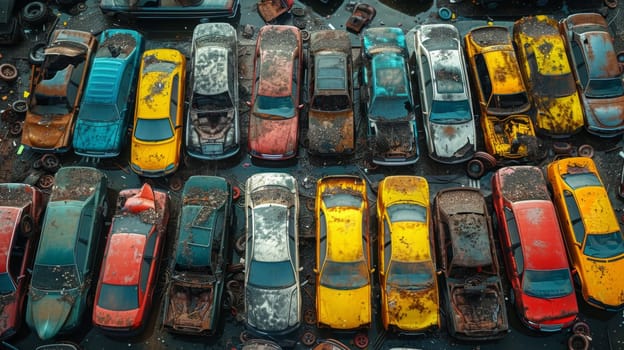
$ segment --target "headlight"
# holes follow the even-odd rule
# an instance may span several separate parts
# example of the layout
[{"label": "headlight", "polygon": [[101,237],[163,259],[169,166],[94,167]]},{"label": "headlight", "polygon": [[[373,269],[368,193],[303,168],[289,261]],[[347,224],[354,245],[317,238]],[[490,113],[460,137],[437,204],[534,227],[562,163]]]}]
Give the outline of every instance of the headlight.
[{"label": "headlight", "polygon": [[226,134],[224,144],[226,147],[234,144],[235,128],[231,126]]},{"label": "headlight", "polygon": [[170,163],[172,164],[167,165],[165,169],[165,172],[170,172],[175,170],[177,166],[176,165],[175,163]]}]

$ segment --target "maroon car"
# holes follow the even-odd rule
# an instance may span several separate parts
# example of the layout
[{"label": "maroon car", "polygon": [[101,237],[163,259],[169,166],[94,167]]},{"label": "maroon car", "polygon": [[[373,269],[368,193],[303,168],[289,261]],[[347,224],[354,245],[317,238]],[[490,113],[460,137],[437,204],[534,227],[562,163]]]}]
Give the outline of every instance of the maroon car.
[{"label": "maroon car", "polygon": [[21,324],[24,313],[25,299],[28,289],[27,269],[31,267],[37,245],[41,214],[45,205],[42,194],[37,188],[26,184],[14,183],[0,183],[0,334],[0,339],[6,339],[16,334]]}]

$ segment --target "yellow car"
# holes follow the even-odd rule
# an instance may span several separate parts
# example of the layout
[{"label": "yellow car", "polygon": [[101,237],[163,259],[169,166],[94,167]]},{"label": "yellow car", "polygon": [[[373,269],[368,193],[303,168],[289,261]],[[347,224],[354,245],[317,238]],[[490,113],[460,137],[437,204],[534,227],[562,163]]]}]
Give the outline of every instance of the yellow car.
[{"label": "yellow car", "polygon": [[558,28],[558,21],[551,17],[543,15],[536,15],[522,18],[515,22],[513,28],[513,36],[521,71],[536,108],[535,123],[536,131],[553,137],[568,137],[580,131],[584,125],[584,115],[574,77],[565,48],[565,44]]},{"label": "yellow car", "polygon": [[425,178],[416,176],[388,176],[379,183],[377,200],[378,238],[379,259],[378,264],[381,289],[381,305],[383,326],[386,330],[391,329],[401,333],[417,333],[440,327],[438,290],[434,265],[432,242],[432,232],[430,226],[430,208],[428,183]]},{"label": "yellow car", "polygon": [[137,88],[136,104],[132,137],[130,165],[133,171],[142,176],[151,177],[157,177],[171,174],[177,169],[179,164],[183,121],[186,62],[185,56],[176,49],[155,49],[145,51],[142,57],[140,71],[140,76]]},{"label": "yellow car", "polygon": [[593,160],[585,157],[573,157],[555,160],[547,167],[547,175],[553,191],[553,197],[566,243],[575,281],[580,284],[583,298],[591,305],[603,309],[614,311],[624,308],[624,279],[622,275],[624,268],[624,238],[607,193]]},{"label": "yellow car", "polygon": [[465,36],[465,48],[471,79],[473,83],[472,90],[478,99],[481,115],[481,123],[487,152],[498,158],[509,159],[520,159],[528,157],[537,151],[537,142],[531,117],[527,114],[532,106],[520,72],[509,31],[506,27],[498,26],[484,26],[472,29]]},{"label": "yellow car", "polygon": [[317,181],[316,202],[316,266],[314,270],[316,277],[316,309],[318,326],[346,330],[371,327],[371,262],[366,185],[364,180],[355,176],[337,175],[322,178]]}]

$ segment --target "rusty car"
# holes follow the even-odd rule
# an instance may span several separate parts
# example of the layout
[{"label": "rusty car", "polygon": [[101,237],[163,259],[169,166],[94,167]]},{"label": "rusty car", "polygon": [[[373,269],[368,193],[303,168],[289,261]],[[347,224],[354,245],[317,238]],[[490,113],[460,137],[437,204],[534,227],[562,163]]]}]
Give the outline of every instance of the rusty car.
[{"label": "rusty car", "polygon": [[68,151],[71,145],[74,126],[92,56],[97,46],[97,41],[94,35],[88,32],[68,29],[58,29],[53,31],[48,44],[44,52],[43,62],[39,65],[33,63],[30,76],[28,106],[24,122],[21,141],[22,145],[37,151],[62,153]]},{"label": "rusty car", "polygon": [[589,133],[603,137],[614,137],[624,134],[624,86],[622,69],[616,54],[614,44],[614,38],[611,33],[609,25],[603,16],[597,13],[576,13],[563,18],[559,23],[560,31],[565,40],[567,53],[571,62],[585,115],[585,128]]},{"label": "rusty car", "polygon": [[377,200],[378,241],[378,265],[381,296],[381,311],[384,328],[402,334],[423,333],[440,328],[440,321],[438,287],[435,269],[434,239],[431,224],[429,186],[425,177],[406,175],[386,176],[379,184]]},{"label": "rusty car", "polygon": [[105,15],[126,22],[136,19],[164,19],[168,20],[175,19],[208,19],[212,21],[220,21],[233,20],[240,16],[240,0],[129,0],[101,0],[99,3],[100,10]]},{"label": "rusty car", "polygon": [[295,157],[298,149],[298,140],[300,112],[304,105],[300,101],[300,94],[302,86],[303,56],[301,31],[297,27],[285,25],[265,25],[259,31],[256,45],[254,61],[254,76],[251,100],[246,103],[250,107],[248,141],[248,153],[255,158],[273,160],[283,160]]},{"label": "rusty car", "polygon": [[365,3],[356,3],[351,14],[348,18],[346,24],[346,29],[350,32],[355,34],[359,34],[365,26],[369,25],[374,19],[376,15],[376,11],[375,7],[369,4]]},{"label": "rusty car", "polygon": [[350,175],[328,175],[317,180],[315,203],[316,238],[316,259],[314,271],[316,278],[316,323],[319,328],[330,328],[340,330],[351,330],[370,327],[372,322],[372,292],[371,243],[370,238],[367,187],[366,181],[358,176]]},{"label": "rusty car", "polygon": [[91,298],[93,286],[97,277],[96,262],[98,258],[99,246],[103,224],[108,211],[107,192],[108,181],[106,175],[96,168],[81,166],[60,167],[54,177],[54,183],[46,208],[30,282],[26,313],[26,322],[42,340],[48,340],[60,333],[69,333],[82,324],[83,315]]},{"label": "rusty car", "polygon": [[479,189],[468,187],[451,187],[438,191],[434,199],[434,220],[436,228],[438,267],[441,271],[443,288],[441,287],[449,334],[455,338],[463,340],[483,340],[500,339],[507,334],[509,327],[503,290],[494,240],[492,224],[485,199]]},{"label": "rusty car", "polygon": [[117,211],[112,219],[102,262],[93,305],[92,324],[105,333],[131,335],[140,332],[146,324],[153,305],[153,296],[159,276],[158,276],[169,216],[169,197],[166,192],[154,189],[147,182],[139,188],[121,190],[117,198]]},{"label": "rusty car", "polygon": [[20,183],[0,183],[0,339],[6,339],[15,335],[20,329],[25,311],[24,308],[28,290],[29,272],[32,266],[40,230],[40,221],[45,205],[43,194],[37,187]]},{"label": "rusty car", "polygon": [[372,163],[380,165],[391,166],[407,165],[416,163],[419,157],[418,137],[411,83],[407,58],[407,51],[405,37],[402,29],[397,27],[367,28],[362,35],[362,56],[363,63],[360,74],[360,100],[362,114],[366,116],[368,127],[368,138],[369,146],[372,150]]},{"label": "rusty car", "polygon": [[541,15],[523,17],[515,22],[513,26],[513,38],[518,60],[525,83],[536,110],[533,114],[535,131],[556,138],[568,137],[579,132],[584,126],[583,109],[563,39],[559,32],[557,20],[549,16]]},{"label": "rusty car", "polygon": [[498,26],[484,26],[471,29],[465,36],[465,48],[473,90],[479,103],[481,125],[487,152],[499,159],[511,159],[518,160],[529,159],[537,154],[537,140],[530,112],[532,108],[531,102],[521,74],[520,69],[512,43],[511,36],[508,27]]},{"label": "rusty car", "polygon": [[519,317],[523,324],[531,329],[544,332],[555,332],[571,326],[577,318],[578,307],[565,247],[556,212],[548,191],[546,181],[540,167],[528,166],[507,166],[496,171],[492,178],[492,198],[500,244],[508,278],[511,284],[510,299],[515,306]]},{"label": "rusty car", "polygon": [[134,109],[132,93],[136,85],[140,60],[145,45],[143,36],[138,31],[127,29],[111,29],[103,31],[99,38],[99,42],[87,80],[77,117],[72,145],[75,153],[82,156],[108,158],[118,156],[127,142],[128,126]]},{"label": "rusty car", "polygon": [[230,157],[238,153],[240,146],[239,111],[238,105],[239,99],[237,37],[236,30],[229,23],[200,23],[194,28],[191,43],[191,64],[188,84],[190,88],[186,125],[185,142],[186,152],[192,157],[209,160],[216,160]]},{"label": "rusty car", "polygon": [[455,26],[448,24],[426,24],[417,28],[414,34],[414,42],[413,57],[417,67],[420,98],[420,103],[429,157],[441,163],[457,163],[468,161],[476,151],[477,146],[475,120],[465,61],[461,45],[461,39],[458,31]]},{"label": "rusty car", "polygon": [[213,335],[218,331],[224,294],[226,266],[230,260],[230,250],[232,238],[232,228],[234,222],[233,193],[232,187],[223,177],[195,175],[188,178],[183,187],[181,198],[181,207],[178,218],[173,257],[168,268],[163,310],[163,325],[165,330],[175,333],[194,335]]},{"label": "rusty car", "polygon": [[273,336],[289,334],[298,329],[302,318],[302,302],[300,278],[298,218],[299,212],[298,183],[294,177],[285,173],[268,172],[255,174],[249,177],[246,182],[245,206],[246,216],[245,281],[245,300],[246,326],[253,333]]},{"label": "rusty car", "polygon": [[351,42],[347,33],[343,31],[330,30],[314,31],[310,38],[310,46],[308,62],[309,82],[308,90],[310,94],[308,113],[308,130],[307,134],[308,152],[317,155],[342,155],[355,153],[355,123],[353,107],[353,94]]},{"label": "rusty car", "polygon": [[181,52],[175,49],[154,49],[145,51],[142,57],[137,88],[136,102],[130,152],[130,168],[139,175],[147,177],[158,177],[168,175],[176,171],[179,165],[182,140],[182,132],[184,116],[184,104],[186,77],[186,58]]},{"label": "rusty car", "polygon": [[605,187],[594,161],[587,157],[569,157],[552,161],[547,168],[547,177],[552,189],[553,198],[566,245],[575,284],[580,288],[582,298],[591,306],[610,311],[624,310],[624,280],[621,275],[624,270],[624,236]]}]

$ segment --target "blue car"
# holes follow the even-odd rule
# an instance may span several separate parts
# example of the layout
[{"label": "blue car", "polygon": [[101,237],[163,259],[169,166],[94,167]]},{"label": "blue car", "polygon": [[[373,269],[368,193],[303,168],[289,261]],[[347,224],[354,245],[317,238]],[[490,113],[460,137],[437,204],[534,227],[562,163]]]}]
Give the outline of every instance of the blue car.
[{"label": "blue car", "polygon": [[405,36],[401,28],[383,27],[367,29],[362,36],[362,57],[364,63],[361,72],[361,86],[360,90],[363,115],[367,116],[369,147],[372,151],[372,162],[379,165],[406,165],[416,163],[419,155],[414,104],[407,60],[407,50]]},{"label": "blue car", "polygon": [[99,38],[99,46],[94,59],[82,99],[80,109],[74,131],[73,146],[76,154],[84,156],[103,158],[118,156],[125,141],[130,114],[134,110],[132,102],[133,91],[138,73],[139,60],[144,48],[144,40],[141,34],[133,30],[125,29],[110,29],[103,32]]},{"label": "blue car", "polygon": [[40,239],[35,258],[29,289],[26,313],[26,322],[38,335],[43,340],[48,340],[60,333],[67,333],[82,324],[81,319],[87,307],[91,287],[97,283],[97,273],[96,260],[103,223],[108,208],[107,201],[107,178],[104,173],[97,169],[89,167],[75,166],[60,168],[55,176],[55,180],[45,212]]}]

